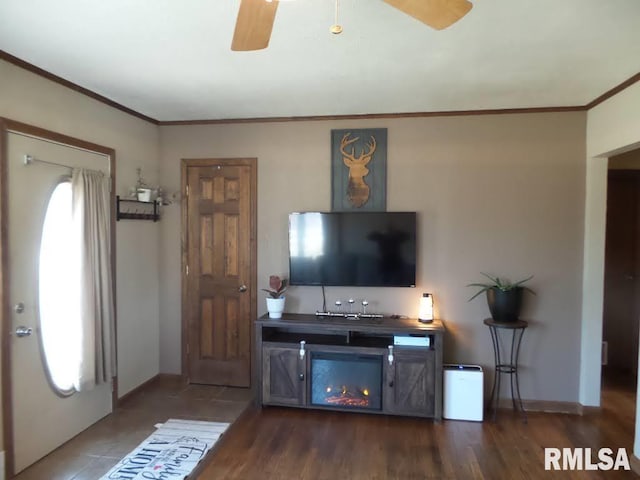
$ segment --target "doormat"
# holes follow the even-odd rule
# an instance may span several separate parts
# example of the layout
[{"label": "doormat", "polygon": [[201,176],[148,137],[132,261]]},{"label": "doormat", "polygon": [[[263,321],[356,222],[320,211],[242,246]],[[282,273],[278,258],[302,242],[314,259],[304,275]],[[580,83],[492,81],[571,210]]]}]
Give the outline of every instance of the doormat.
[{"label": "doormat", "polygon": [[228,427],[229,423],[182,420],[170,419],[163,424],[156,425],[157,430],[125,457],[99,480],[185,479],[189,475]]}]

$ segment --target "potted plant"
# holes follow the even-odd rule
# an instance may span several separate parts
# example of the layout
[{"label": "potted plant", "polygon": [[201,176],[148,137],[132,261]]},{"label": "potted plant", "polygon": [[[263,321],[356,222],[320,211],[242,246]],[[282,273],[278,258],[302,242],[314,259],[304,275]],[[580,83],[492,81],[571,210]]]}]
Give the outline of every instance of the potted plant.
[{"label": "potted plant", "polygon": [[137,176],[137,180],[135,189],[137,198],[139,201],[148,202],[151,200],[151,190],[146,183],[143,177],[142,178],[141,168],[136,168]]},{"label": "potted plant", "polygon": [[495,276],[496,277],[480,272],[492,282],[488,283],[473,283],[466,286],[480,287],[480,290],[469,299],[469,302],[486,291],[487,301],[492,318],[496,321],[501,322],[513,322],[518,320],[522,306],[523,292],[526,291],[535,295],[535,292],[523,284],[533,278],[533,275],[519,281],[514,282]]},{"label": "potted plant", "polygon": [[284,310],[285,300],[284,293],[287,288],[287,279],[282,279],[276,275],[271,275],[269,278],[269,289],[261,289],[269,294],[266,299],[268,312],[270,318],[281,318]]}]

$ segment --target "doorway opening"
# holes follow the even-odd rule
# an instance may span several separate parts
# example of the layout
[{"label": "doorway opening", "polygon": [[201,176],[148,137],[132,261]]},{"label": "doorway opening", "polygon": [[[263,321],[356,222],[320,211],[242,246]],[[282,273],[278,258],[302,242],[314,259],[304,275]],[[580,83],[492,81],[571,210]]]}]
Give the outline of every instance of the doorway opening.
[{"label": "doorway opening", "polygon": [[625,417],[633,418],[635,410],[637,385],[638,364],[640,300],[640,149],[610,157],[607,181],[607,205],[604,284],[602,377],[601,399],[603,408],[616,411]]}]

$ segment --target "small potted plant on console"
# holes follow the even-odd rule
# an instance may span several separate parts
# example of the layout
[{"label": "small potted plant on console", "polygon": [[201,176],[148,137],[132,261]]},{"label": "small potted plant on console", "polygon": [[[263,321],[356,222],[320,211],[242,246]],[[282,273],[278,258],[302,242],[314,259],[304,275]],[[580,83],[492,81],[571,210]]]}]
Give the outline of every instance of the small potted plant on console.
[{"label": "small potted plant on console", "polygon": [[490,283],[473,283],[466,286],[480,287],[480,290],[469,299],[469,302],[486,291],[487,302],[490,312],[493,319],[498,322],[514,322],[518,320],[522,306],[523,296],[523,292],[526,291],[535,295],[535,292],[523,284],[533,278],[533,275],[516,282],[511,282],[503,278],[493,276],[480,272],[492,282]]},{"label": "small potted plant on console", "polygon": [[284,310],[285,300],[284,293],[287,288],[287,279],[282,279],[276,275],[271,275],[269,278],[269,289],[261,289],[269,294],[266,299],[268,312],[269,312],[269,317],[277,319],[281,318]]}]

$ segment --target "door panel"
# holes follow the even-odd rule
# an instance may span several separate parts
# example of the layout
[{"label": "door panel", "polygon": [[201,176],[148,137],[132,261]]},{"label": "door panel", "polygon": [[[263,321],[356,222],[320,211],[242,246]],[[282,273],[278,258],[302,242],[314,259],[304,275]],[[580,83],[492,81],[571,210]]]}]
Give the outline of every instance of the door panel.
[{"label": "door panel", "polygon": [[262,356],[263,381],[262,386],[262,396],[264,404],[285,405],[305,405],[305,385],[304,376],[306,369],[305,360],[301,359],[298,348],[285,348],[263,345]]},{"label": "door panel", "polygon": [[212,165],[192,165],[186,167],[186,187],[188,191],[185,225],[187,230],[187,273],[185,295],[187,322],[187,366],[190,382],[197,383],[250,387],[252,304],[254,295],[253,279],[255,272],[251,266],[254,247],[251,233],[254,223],[255,172],[251,165],[228,161],[211,161]]},{"label": "door panel", "polygon": [[53,392],[45,372],[38,317],[38,259],[43,220],[50,195],[61,177],[69,173],[68,169],[35,163],[26,167],[23,162],[24,154],[48,161],[108,171],[109,157],[71,148],[16,134],[10,133],[8,137],[8,250],[11,305],[25,304],[21,314],[12,308],[12,318],[8,325],[14,333],[19,325],[33,328],[32,335],[19,338],[13,333],[10,341],[12,409],[12,423],[15,472],[19,472],[112,411],[111,384],[102,385],[88,392],[76,393],[68,397],[62,397]]},{"label": "door panel", "polygon": [[385,408],[394,413],[421,416],[435,416],[435,351],[429,349],[408,351],[397,348],[393,365],[388,367],[385,402]]}]

